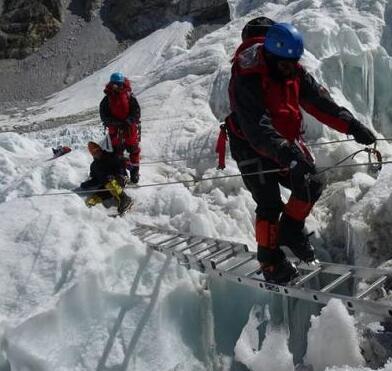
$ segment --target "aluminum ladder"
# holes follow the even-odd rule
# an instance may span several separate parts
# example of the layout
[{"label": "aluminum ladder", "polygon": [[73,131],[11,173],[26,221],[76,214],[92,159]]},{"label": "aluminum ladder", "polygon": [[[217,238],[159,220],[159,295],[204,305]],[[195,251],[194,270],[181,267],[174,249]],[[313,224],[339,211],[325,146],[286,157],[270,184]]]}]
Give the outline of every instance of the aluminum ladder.
[{"label": "aluminum ladder", "polygon": [[[136,224],[135,230],[130,231],[150,248],[170,256],[177,258],[178,263],[189,269],[194,269],[206,274],[269,292],[322,304],[326,304],[332,298],[340,299],[349,311],[365,312],[392,319],[392,301],[383,300],[387,290],[392,287],[392,270],[353,266],[322,262],[315,264],[302,263],[297,265],[300,276],[284,286],[264,281],[255,252],[250,252],[246,244],[175,232],[144,224]],[[351,296],[333,292],[338,288],[342,288],[343,284],[351,284],[358,281],[365,282],[363,290]],[[327,281],[321,288],[311,289],[312,283],[317,277],[322,282]]]}]

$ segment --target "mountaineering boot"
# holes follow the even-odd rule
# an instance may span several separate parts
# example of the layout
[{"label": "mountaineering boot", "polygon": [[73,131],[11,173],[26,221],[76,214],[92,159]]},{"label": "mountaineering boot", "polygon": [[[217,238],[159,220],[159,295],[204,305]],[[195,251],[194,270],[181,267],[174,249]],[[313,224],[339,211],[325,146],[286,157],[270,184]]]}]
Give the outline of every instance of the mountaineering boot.
[{"label": "mountaineering boot", "polygon": [[279,264],[262,267],[262,270],[265,280],[269,282],[279,284],[283,284],[287,283],[291,281],[295,278],[299,276],[299,273],[297,269],[290,261],[285,258]]},{"label": "mountaineering boot", "polygon": [[298,275],[297,269],[287,260],[283,251],[278,246],[278,224],[277,220],[270,220],[257,215],[255,228],[256,240],[258,244],[257,257],[261,267],[262,272],[266,281],[282,284],[290,281]]},{"label": "mountaineering boot", "polygon": [[266,281],[273,283],[282,284],[286,283],[296,278],[299,274],[297,268],[286,258],[284,253],[280,248],[270,249],[265,248],[261,246],[258,246],[257,257],[258,261],[260,262],[261,270]]},{"label": "mountaineering boot", "polygon": [[122,215],[131,208],[133,204],[133,200],[124,192],[118,180],[114,179],[112,179],[106,183],[105,187],[117,201],[118,208],[118,212],[121,216]]},{"label": "mountaineering boot", "polygon": [[131,183],[136,184],[139,182],[139,166],[133,166],[131,167],[130,168],[130,179]]},{"label": "mountaineering boot", "polygon": [[130,197],[123,191],[120,195],[120,197],[118,205],[118,212],[121,216],[122,215],[130,209],[133,205],[133,201],[131,197]]},{"label": "mountaineering boot", "polygon": [[307,263],[311,262],[315,260],[315,256],[314,249],[310,243],[308,235],[304,233],[304,221],[298,221],[291,218],[285,214],[283,214],[280,220],[279,227],[279,246],[284,245],[288,247],[293,253],[296,257],[303,261]]},{"label": "mountaineering boot", "polygon": [[85,200],[85,203],[87,207],[91,207],[103,202],[103,200],[99,195],[95,194],[94,194],[90,196]]}]

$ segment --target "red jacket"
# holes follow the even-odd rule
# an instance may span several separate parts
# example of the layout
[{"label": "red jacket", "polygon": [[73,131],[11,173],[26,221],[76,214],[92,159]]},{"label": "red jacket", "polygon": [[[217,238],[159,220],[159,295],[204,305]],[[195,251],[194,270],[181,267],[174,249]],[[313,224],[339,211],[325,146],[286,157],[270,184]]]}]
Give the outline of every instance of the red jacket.
[{"label": "red jacket", "polygon": [[272,78],[263,56],[263,47],[264,37],[248,39],[246,45],[242,44],[237,50],[233,59],[232,74],[229,86],[230,102],[232,113],[226,121],[230,131],[244,140],[248,141],[250,146],[262,155],[277,160],[282,142],[286,140],[290,141],[301,140],[302,108],[321,122],[342,133],[348,133],[351,124],[357,121],[349,111],[343,107],[338,106],[332,99],[327,90],[317,83],[313,77],[298,63],[296,77],[283,81],[279,81]]},{"label": "red jacket", "polygon": [[124,147],[137,144],[140,139],[140,107],[135,97],[133,96],[130,81],[126,78],[122,88],[118,91],[113,90],[113,84],[111,83],[107,84],[104,91],[105,95],[100,104],[100,115],[104,126],[108,127],[113,146],[124,145]]}]

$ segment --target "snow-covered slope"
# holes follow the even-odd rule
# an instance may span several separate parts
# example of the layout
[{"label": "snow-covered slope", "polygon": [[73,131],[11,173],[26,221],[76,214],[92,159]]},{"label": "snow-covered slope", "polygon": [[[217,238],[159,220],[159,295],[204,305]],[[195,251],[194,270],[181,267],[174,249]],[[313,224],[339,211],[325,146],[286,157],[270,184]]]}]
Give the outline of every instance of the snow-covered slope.
[{"label": "snow-covered slope", "polygon": [[[84,80],[49,98],[46,104],[11,117],[0,116],[0,124],[19,126],[68,116],[69,126],[26,135],[0,134],[1,283],[0,288],[1,344],[13,371],[32,370],[104,370],[103,366],[126,370],[221,370],[239,367],[232,357],[254,370],[292,370],[306,352],[305,363],[317,370],[366,370],[359,349],[360,339],[353,320],[338,303],[331,302],[318,317],[309,322],[310,313],[318,314],[319,308],[308,304],[287,302],[230,284],[208,280],[200,274],[189,272],[158,254],[150,252],[130,231],[136,221],[155,224],[185,232],[241,241],[255,249],[253,233],[254,202],[239,178],[207,181],[194,186],[176,185],[138,188],[127,191],[137,200],[133,212],[122,219],[110,219],[102,206],[87,210],[78,195],[36,196],[44,193],[67,192],[87,177],[90,159],[85,149],[86,141],[103,137],[96,110],[110,72],[121,69],[129,76],[142,109],[142,151],[141,184],[193,179],[195,175],[211,176],[220,174],[215,168],[214,145],[219,123],[227,112],[227,88],[231,57],[240,40],[240,30],[248,19],[261,14],[283,21],[292,21],[305,33],[307,51],[303,62],[338,100],[382,136],[391,134],[392,61],[380,43],[383,31],[385,2],[296,0],[276,4],[264,1],[230,0],[232,22],[199,40],[191,49],[187,49],[186,37],[192,25],[177,22],[136,43],[106,67]],[[392,251],[385,242],[390,240],[389,215],[391,167],[385,166],[377,180],[356,169],[330,173],[325,179],[331,182],[309,220],[316,232],[319,251],[326,247],[333,258],[366,264],[370,255],[376,265]],[[356,144],[349,143],[314,148],[320,165],[331,164],[359,148]],[[343,138],[306,116],[307,138],[312,141]],[[54,161],[46,161],[50,156],[50,147],[59,144],[72,145],[74,151]],[[381,142],[379,146],[386,158],[392,153],[388,144]],[[156,160],[186,158],[183,162],[156,164]],[[238,173],[235,164],[230,160],[225,174]],[[260,315],[268,303],[272,317]],[[323,338],[337,345],[323,349]],[[75,121],[86,113],[89,119]],[[368,158],[359,156],[354,161],[359,162]],[[307,338],[313,345],[306,348]],[[361,328],[369,322],[362,319]]]}]

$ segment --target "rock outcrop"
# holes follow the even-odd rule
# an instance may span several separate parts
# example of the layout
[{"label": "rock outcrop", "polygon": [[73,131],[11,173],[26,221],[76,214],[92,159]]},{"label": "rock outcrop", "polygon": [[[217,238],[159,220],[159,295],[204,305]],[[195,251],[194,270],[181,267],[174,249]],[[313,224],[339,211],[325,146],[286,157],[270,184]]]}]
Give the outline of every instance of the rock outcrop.
[{"label": "rock outcrop", "polygon": [[135,40],[145,36],[159,28],[171,22],[188,17],[196,24],[215,23],[225,23],[229,21],[229,9],[227,0],[145,0],[112,0],[107,3],[106,19],[110,26],[123,37]]},{"label": "rock outcrop", "polygon": [[57,33],[61,26],[63,7],[61,0],[4,0],[3,5],[2,14],[0,18],[0,58],[23,58],[30,54],[39,48],[45,40],[52,37]]},{"label": "rock outcrop", "polygon": [[62,26],[62,22],[65,9],[81,17],[87,22],[98,16],[103,17],[103,21],[107,24],[120,40],[126,39],[135,40],[141,38],[173,21],[186,18],[192,19],[196,26],[204,24],[221,24],[229,21],[229,8],[226,0],[95,0],[0,0],[0,59],[11,58],[22,59],[35,51],[48,39],[54,36]]}]

